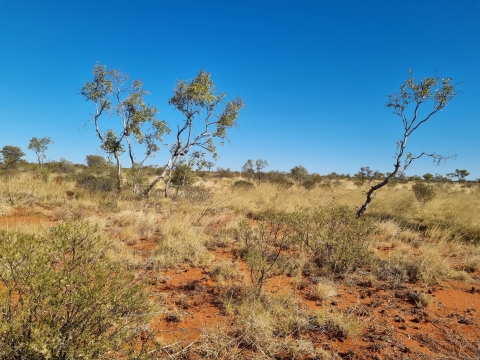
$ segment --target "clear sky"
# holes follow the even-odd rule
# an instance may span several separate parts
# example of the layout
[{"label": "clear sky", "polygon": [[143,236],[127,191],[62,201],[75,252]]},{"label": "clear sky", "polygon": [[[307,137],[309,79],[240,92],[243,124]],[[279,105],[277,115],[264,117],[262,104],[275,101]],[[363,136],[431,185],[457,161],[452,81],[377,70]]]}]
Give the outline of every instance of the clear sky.
[{"label": "clear sky", "polygon": [[[303,165],[311,172],[326,174],[331,172],[355,174],[363,165],[384,172],[392,171],[396,142],[402,135],[402,122],[385,107],[389,94],[397,91],[411,68],[418,79],[438,73],[442,76],[453,78],[461,92],[444,110],[422,126],[409,140],[407,150],[417,153],[422,151],[458,155],[457,160],[437,167],[428,159],[418,161],[408,173],[422,175],[427,172],[445,174],[458,168],[470,171],[469,179],[480,178],[480,0],[411,0],[397,1],[375,0],[338,0],[334,1],[306,0],[54,0],[0,0],[0,146],[13,145],[21,147],[31,162],[36,160],[34,153],[27,149],[29,138],[49,136],[54,142],[46,152],[49,160],[65,158],[75,163],[84,163],[86,155],[99,153],[99,143],[91,123],[84,126],[94,108],[78,94],[84,83],[92,79],[92,69],[96,62],[117,68],[144,82],[144,88],[151,92],[146,101],[160,109],[160,118],[167,120],[174,129],[180,118],[167,104],[177,79],[191,80],[201,68],[210,72],[218,90],[227,93],[227,99],[242,97],[247,105],[239,116],[239,127],[229,132],[230,143],[219,149],[218,166],[239,170],[249,158],[268,160],[269,170],[288,170],[296,165]],[[167,153],[164,149],[152,162],[162,166],[167,161]]]}]

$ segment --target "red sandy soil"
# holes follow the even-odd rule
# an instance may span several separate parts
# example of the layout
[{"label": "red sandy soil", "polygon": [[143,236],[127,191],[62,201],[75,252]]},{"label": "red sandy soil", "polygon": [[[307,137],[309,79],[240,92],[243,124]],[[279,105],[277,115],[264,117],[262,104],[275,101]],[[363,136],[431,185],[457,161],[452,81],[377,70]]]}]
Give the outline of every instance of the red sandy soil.
[{"label": "red sandy soil", "polygon": [[[290,277],[278,276],[266,283],[264,291],[274,294],[296,293],[306,310],[313,312],[333,308],[357,315],[363,325],[361,334],[354,339],[343,339],[317,333],[306,336],[317,346],[338,354],[345,359],[480,359],[480,288],[464,282],[447,280],[440,285],[426,287],[421,284],[404,284],[395,289],[385,282],[365,283],[354,276],[339,284],[336,296],[326,302],[320,303],[308,299],[307,289],[299,290]],[[231,249],[217,248],[213,253],[215,260],[208,268],[197,268],[167,269],[157,276],[158,281],[151,285],[152,298],[168,309],[160,314],[149,324],[157,338],[161,338],[163,344],[182,343],[187,344],[200,338],[203,329],[220,324],[228,324],[229,319],[217,305],[215,295],[218,291],[218,286],[207,273],[211,266],[221,261],[236,261],[241,271],[246,275],[246,265],[237,259],[233,260]],[[0,218],[0,227],[49,221],[48,218],[17,211],[14,215]],[[129,248],[147,258],[155,245],[155,240],[141,240]],[[420,307],[410,300],[409,293],[415,292],[428,294],[432,301],[425,307]],[[221,226],[207,231],[220,230]],[[473,274],[477,279],[479,274]]]}]

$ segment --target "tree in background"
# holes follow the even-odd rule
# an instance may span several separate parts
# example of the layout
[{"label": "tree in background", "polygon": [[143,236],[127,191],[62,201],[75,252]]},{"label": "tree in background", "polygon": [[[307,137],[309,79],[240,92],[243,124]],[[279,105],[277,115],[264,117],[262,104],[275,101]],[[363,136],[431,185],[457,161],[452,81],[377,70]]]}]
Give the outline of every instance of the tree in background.
[{"label": "tree in background", "polygon": [[[101,149],[115,158],[117,169],[117,188],[121,189],[121,162],[120,157],[127,149],[132,168],[139,171],[146,159],[154,155],[160,149],[156,142],[162,142],[162,136],[170,131],[165,121],[156,119],[158,109],[145,103],[144,97],[150,93],[142,89],[143,83],[138,80],[130,81],[129,76],[114,69],[108,69],[103,65],[95,64],[93,72],[95,78],[90,82],[86,82],[81,91],[87,101],[92,101],[95,105],[95,111],[92,115],[97,135],[101,143]],[[99,120],[103,115],[109,118],[116,116],[120,120],[118,125],[103,132],[100,130]],[[133,143],[145,144],[145,151],[140,160],[136,159],[133,148]],[[136,183],[133,180],[133,192],[137,192]],[[148,132],[144,132],[143,126],[149,126]],[[133,177],[136,172],[131,172]]]},{"label": "tree in background", "polygon": [[470,175],[470,174],[467,170],[463,169],[465,170],[456,169],[454,173],[450,173],[446,174],[447,177],[452,178],[457,178],[459,182],[464,182],[466,177]]},{"label": "tree in background", "polygon": [[1,160],[3,163],[3,168],[7,170],[11,169],[15,167],[20,163],[22,159],[21,158],[26,155],[25,154],[20,148],[16,146],[6,145],[0,151],[0,156]]},{"label": "tree in background", "polygon": [[48,148],[49,144],[53,143],[49,137],[40,138],[40,139],[33,137],[30,141],[28,147],[28,149],[34,151],[37,157],[40,168],[44,167],[43,166],[43,162],[46,158],[45,152]]},{"label": "tree in background", "polygon": [[216,164],[212,161],[207,161],[206,163],[205,161],[205,166],[208,170],[210,173],[211,171],[215,165]]},{"label": "tree in background", "polygon": [[[239,98],[229,101],[220,109],[221,104],[226,95],[225,93],[217,93],[215,86],[211,78],[211,74],[201,70],[194,79],[189,82],[178,80],[169,103],[184,116],[183,125],[178,127],[175,141],[170,148],[170,157],[159,176],[143,191],[140,196],[146,196],[156,184],[173,170],[180,160],[186,156],[193,147],[201,148],[214,157],[218,158],[216,150],[215,139],[219,139],[221,146],[227,137],[227,131],[235,126],[240,110],[245,106],[243,100]],[[167,190],[164,196],[168,196]]]},{"label": "tree in background", "polygon": [[[397,149],[395,157],[394,171],[387,176],[382,182],[371,187],[366,194],[366,201],[357,211],[358,218],[363,215],[371,201],[373,193],[384,186],[399,173],[403,173],[414,161],[424,156],[430,156],[438,166],[439,162],[456,157],[454,156],[444,156],[433,153],[429,153],[423,152],[417,155],[410,153],[405,153],[408,139],[421,125],[431,119],[431,117],[444,108],[457,94],[455,87],[450,78],[441,78],[436,75],[432,77],[427,77],[417,83],[413,76],[413,72],[410,69],[408,79],[400,86],[400,92],[389,95],[389,100],[385,106],[392,109],[394,114],[399,116],[402,121],[404,130],[402,139],[397,142]],[[419,109],[424,107],[424,105],[431,104],[431,108],[426,111],[423,116],[419,114]],[[409,119],[406,113],[409,108],[414,108]]]},{"label": "tree in background", "polygon": [[97,155],[87,155],[86,158],[86,162],[88,167],[93,173],[97,173],[98,174],[103,172],[107,169],[108,165],[106,160],[103,156]]},{"label": "tree in background", "polygon": [[298,166],[294,166],[290,171],[290,174],[292,178],[295,182],[297,186],[298,189],[307,181],[309,173],[305,167],[300,165],[296,165]]},{"label": "tree in background", "polygon": [[432,175],[433,174],[427,173],[423,175],[424,180],[428,182],[430,181],[435,177]]},{"label": "tree in background", "polygon": [[255,161],[255,165],[254,166],[253,160],[249,159],[242,167],[242,172],[243,176],[256,182],[258,187],[262,181],[265,177],[265,173],[263,170],[268,166],[268,162],[266,160],[258,159]]}]

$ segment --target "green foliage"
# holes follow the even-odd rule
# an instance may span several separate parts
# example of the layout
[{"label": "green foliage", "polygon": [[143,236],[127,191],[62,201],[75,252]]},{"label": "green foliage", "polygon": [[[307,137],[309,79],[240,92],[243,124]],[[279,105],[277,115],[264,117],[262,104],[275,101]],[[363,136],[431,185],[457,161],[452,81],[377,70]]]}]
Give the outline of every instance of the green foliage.
[{"label": "green foliage", "polygon": [[50,178],[51,170],[48,168],[42,168],[41,172],[40,170],[40,175],[41,179],[45,182],[48,182],[49,176]]},{"label": "green foliage", "polygon": [[218,177],[223,178],[231,178],[235,176],[235,174],[228,168],[217,167],[216,172]]},{"label": "green foliage", "polygon": [[[178,80],[173,94],[168,103],[181,112],[184,117],[184,123],[178,127],[176,138],[170,149],[171,156],[160,175],[140,194],[144,196],[162,179],[190,152],[192,148],[200,148],[207,151],[214,159],[218,158],[215,141],[219,139],[222,146],[227,136],[227,130],[235,126],[240,111],[245,105],[240,97],[226,103],[222,110],[220,106],[226,94],[217,92],[210,75],[202,69],[193,80],[189,82]],[[165,195],[168,196],[168,181],[165,190]]]},{"label": "green foliage", "polygon": [[[308,177],[308,172],[306,168],[300,165],[297,165],[290,170],[290,174],[292,178],[296,183],[298,188],[300,188],[300,186],[303,186],[304,182],[307,181]],[[311,185],[307,185],[308,188]]]},{"label": "green foliage", "polygon": [[261,182],[266,178],[266,175],[264,171],[263,172],[264,168],[268,166],[267,160],[257,159],[254,166],[253,160],[249,159],[242,167],[242,172],[243,176],[257,183],[257,186],[260,186]]},{"label": "green foliage", "polygon": [[270,171],[267,175],[268,181],[276,185],[280,190],[284,189],[284,190],[288,189],[294,185],[294,183],[289,179],[288,174],[277,171]]},{"label": "green foliage", "polygon": [[186,164],[180,164],[173,170],[172,175],[170,180],[172,185],[179,187],[193,185],[195,181],[195,175],[192,169]]},{"label": "green foliage", "polygon": [[23,156],[25,156],[24,152],[18,147],[17,146],[5,145],[0,151],[0,159],[2,160],[4,169],[10,169],[16,167],[21,161]]},{"label": "green foliage", "polygon": [[416,198],[422,208],[435,197],[436,193],[436,190],[434,186],[419,182],[416,182],[412,187],[412,191],[413,191]]},{"label": "green foliage", "polygon": [[87,154],[86,159],[87,166],[91,169],[95,171],[99,171],[103,169],[107,166],[107,162],[105,158],[103,156],[97,155],[88,155]]},{"label": "green foliage", "polygon": [[[149,93],[142,89],[143,83],[137,80],[130,81],[129,76],[114,69],[107,69],[104,65],[95,64],[93,72],[94,77],[92,81],[86,83],[82,88],[81,93],[87,101],[95,103],[95,111],[93,118],[97,135],[101,143],[101,149],[115,158],[117,165],[117,187],[121,184],[120,172],[121,166],[120,157],[128,148],[128,154],[133,168],[137,164],[140,168],[145,160],[160,150],[156,142],[162,142],[164,133],[171,133],[165,121],[156,119],[158,111],[155,107],[146,104],[144,98]],[[121,130],[117,135],[115,128],[110,128],[102,133],[99,120],[104,114],[111,118],[118,117]],[[143,158],[139,161],[136,161],[133,151],[133,142],[146,146]],[[142,128],[149,125],[148,132],[144,133]],[[136,190],[136,184],[134,184],[134,193]]]},{"label": "green foliage", "polygon": [[432,180],[435,177],[432,174],[428,173],[427,173],[423,175],[423,177],[427,182]]},{"label": "green foliage", "polygon": [[85,223],[71,222],[55,226],[48,237],[0,231],[0,302],[2,310],[0,317],[0,359],[90,359],[117,356],[124,358],[128,348],[127,343],[135,337],[141,325],[147,322],[149,310],[148,295],[132,273],[110,260],[107,255],[108,247],[100,238],[96,229]]},{"label": "green foliage", "polygon": [[471,174],[467,171],[468,170],[462,169],[464,170],[456,169],[454,173],[449,173],[448,172],[447,177],[452,178],[456,178],[461,182],[465,181],[465,178]]},{"label": "green foliage", "polygon": [[[401,118],[404,130],[402,138],[397,141],[397,148],[395,156],[394,170],[379,183],[373,186],[365,193],[366,199],[363,205],[358,209],[357,214],[358,217],[362,216],[373,199],[373,193],[388,184],[390,180],[399,174],[404,174],[413,162],[424,156],[427,156],[433,159],[434,163],[438,164],[443,161],[456,157],[456,155],[450,156],[445,156],[434,153],[429,153],[423,152],[416,155],[406,151],[407,140],[422,124],[428,121],[438,112],[445,108],[448,104],[457,94],[455,87],[451,82],[452,78],[441,78],[436,75],[432,77],[427,77],[417,82],[413,76],[413,72],[409,69],[409,76],[400,87],[400,92],[396,93],[390,94],[386,107],[392,109],[393,113]],[[411,111],[410,119],[407,114],[409,107]]]},{"label": "green foliage", "polygon": [[76,178],[76,186],[87,190],[93,192],[97,191],[100,192],[110,192],[116,189],[116,181],[113,177],[101,176],[96,176],[89,174],[81,173]]},{"label": "green foliage", "polygon": [[264,284],[267,279],[279,272],[285,265],[280,255],[291,245],[293,240],[290,229],[289,222],[290,217],[288,213],[270,211],[260,214],[258,223],[255,225],[251,225],[245,220],[240,222],[237,232],[238,237],[242,244],[242,253],[247,264],[251,282],[255,290],[256,296],[260,295]]},{"label": "green foliage", "polygon": [[314,189],[317,183],[317,182],[313,177],[309,176],[303,181],[302,185],[306,190],[310,190]]},{"label": "green foliage", "polygon": [[369,219],[357,219],[355,211],[344,205],[332,205],[320,208],[301,208],[293,214],[293,220],[292,224],[297,242],[303,244],[310,252],[318,266],[326,272],[342,275],[352,271],[359,267],[370,263],[371,257],[367,242],[368,237],[375,228],[373,222]]},{"label": "green foliage", "polygon": [[43,163],[43,161],[46,157],[45,152],[48,148],[49,143],[53,143],[49,137],[41,138],[39,139],[35,137],[33,137],[30,141],[28,147],[28,149],[33,151],[36,153],[40,167],[42,167]]},{"label": "green foliage", "polygon": [[235,189],[252,189],[254,186],[254,184],[248,181],[242,180],[238,180],[231,186]]}]

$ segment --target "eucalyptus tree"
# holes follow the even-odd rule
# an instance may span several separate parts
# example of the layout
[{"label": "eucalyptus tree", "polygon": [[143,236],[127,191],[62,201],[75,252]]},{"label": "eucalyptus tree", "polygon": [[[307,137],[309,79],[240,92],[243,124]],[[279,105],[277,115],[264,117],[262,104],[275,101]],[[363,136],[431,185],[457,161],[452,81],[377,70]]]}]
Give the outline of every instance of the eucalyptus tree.
[{"label": "eucalyptus tree", "polygon": [[263,170],[268,166],[268,162],[265,160],[261,159],[257,159],[254,165],[253,160],[249,159],[242,167],[242,174],[247,178],[253,180],[257,183],[257,186],[259,186],[264,178],[265,178],[265,173]]},{"label": "eucalyptus tree", "polygon": [[[215,140],[219,140],[221,146],[227,138],[227,131],[236,125],[240,110],[245,106],[243,100],[238,97],[229,101],[222,107],[222,102],[227,94],[218,93],[209,73],[202,70],[189,82],[182,80],[178,80],[169,103],[183,115],[182,123],[178,125],[175,140],[170,147],[170,157],[164,166],[162,171],[141,194],[141,197],[146,196],[157,183],[171,173],[180,160],[186,156],[192,148],[203,149],[216,160],[217,156]],[[166,190],[164,196],[169,196]]]},{"label": "eucalyptus tree", "polygon": [[457,94],[457,92],[451,78],[441,78],[436,74],[432,77],[427,77],[417,82],[413,76],[413,72],[410,69],[408,78],[401,84],[399,93],[394,93],[390,95],[386,107],[392,109],[393,113],[401,118],[403,126],[403,136],[397,143],[397,148],[395,156],[394,170],[379,183],[371,187],[366,194],[366,202],[357,210],[357,217],[362,216],[371,202],[373,193],[377,190],[388,184],[390,180],[398,174],[404,173],[407,168],[416,160],[424,156],[431,157],[436,164],[456,157],[455,155],[447,156],[431,153],[423,152],[415,155],[410,152],[406,152],[407,141],[414,132],[423,124],[431,119],[433,115],[445,108],[448,104]]},{"label": "eucalyptus tree", "polygon": [[454,179],[452,178],[457,178],[459,182],[464,182],[466,177],[470,175],[470,174],[467,170],[463,169],[456,169],[454,173],[448,173],[445,175],[449,178]]},{"label": "eucalyptus tree", "polygon": [[37,137],[33,137],[30,141],[28,147],[28,149],[34,151],[37,157],[40,168],[44,167],[43,166],[43,162],[46,157],[45,152],[48,148],[48,144],[53,143],[50,138],[51,137],[46,137],[38,139]]},{"label": "eucalyptus tree", "polygon": [[[116,163],[117,189],[121,188],[121,155],[127,151],[131,162],[133,178],[148,158],[152,156],[160,149],[157,143],[162,141],[163,134],[171,132],[165,121],[156,119],[158,109],[145,103],[144,97],[150,93],[142,88],[143,84],[138,80],[130,81],[129,75],[103,65],[95,64],[93,72],[93,80],[85,83],[81,90],[81,94],[86,100],[94,103],[95,111],[92,115],[96,133],[101,143],[100,148],[115,159]],[[119,123],[103,131],[100,127],[100,120],[103,116],[108,119],[117,118]],[[133,143],[143,144],[146,148],[144,153],[138,161],[134,153]],[[133,192],[137,191],[136,182],[133,181]],[[144,132],[146,125],[148,130]]]}]

